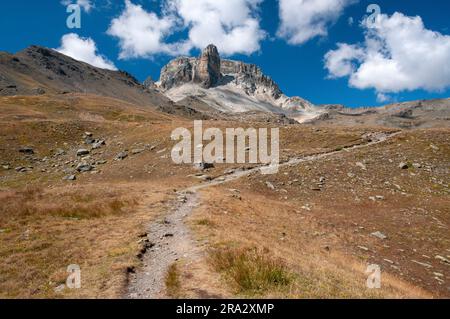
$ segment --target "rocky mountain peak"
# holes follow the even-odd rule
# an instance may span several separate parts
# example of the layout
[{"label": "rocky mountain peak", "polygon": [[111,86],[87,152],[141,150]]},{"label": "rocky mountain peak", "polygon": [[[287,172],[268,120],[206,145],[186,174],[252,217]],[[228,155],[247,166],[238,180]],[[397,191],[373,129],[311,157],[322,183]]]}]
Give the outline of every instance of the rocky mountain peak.
[{"label": "rocky mountain peak", "polygon": [[263,110],[273,112],[310,110],[313,105],[300,97],[291,98],[284,95],[279,86],[256,65],[227,59],[221,59],[217,47],[214,45],[210,45],[204,49],[199,57],[180,57],[171,61],[162,69],[160,79],[155,85],[170,98],[175,101],[179,101],[186,97],[196,96],[205,103],[211,105],[221,111],[237,112],[249,110]]},{"label": "rocky mountain peak", "polygon": [[205,88],[209,88],[215,86],[219,81],[221,77],[221,59],[217,47],[214,45],[210,44],[203,50],[201,55],[195,68],[194,67],[193,81],[201,84]]},{"label": "rocky mountain peak", "polygon": [[208,89],[218,85],[224,85],[231,83],[245,91],[245,93],[250,95],[260,92],[267,93],[275,99],[278,99],[282,94],[282,92],[274,81],[263,73],[259,67],[253,64],[248,64],[240,61],[226,60],[221,59],[220,55],[216,46],[212,44],[206,47],[202,52],[199,58],[185,57],[180,57],[171,61],[162,69],[159,86],[164,92],[187,83],[193,83],[200,84],[203,88]]}]

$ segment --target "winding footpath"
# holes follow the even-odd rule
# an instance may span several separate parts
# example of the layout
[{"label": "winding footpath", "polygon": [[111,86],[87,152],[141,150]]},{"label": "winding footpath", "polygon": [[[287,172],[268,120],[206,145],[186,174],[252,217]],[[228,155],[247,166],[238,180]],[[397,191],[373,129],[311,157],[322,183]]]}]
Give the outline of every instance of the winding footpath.
[{"label": "winding footpath", "polygon": [[[204,252],[197,246],[196,242],[185,223],[186,219],[201,202],[199,191],[203,189],[230,182],[250,175],[259,172],[267,166],[258,166],[247,170],[237,170],[230,174],[218,177],[208,182],[190,187],[177,193],[177,199],[170,203],[170,209],[164,220],[153,222],[148,228],[146,245],[142,253],[142,266],[135,274],[130,274],[128,291],[125,298],[132,299],[149,299],[164,298],[165,284],[165,277],[170,266],[180,259],[192,261],[203,257]],[[331,151],[302,157],[294,158],[280,164],[279,168],[318,160],[337,155],[341,153],[369,147],[382,143],[402,133],[396,132],[394,133],[377,133],[371,142],[346,147],[341,150]]]}]

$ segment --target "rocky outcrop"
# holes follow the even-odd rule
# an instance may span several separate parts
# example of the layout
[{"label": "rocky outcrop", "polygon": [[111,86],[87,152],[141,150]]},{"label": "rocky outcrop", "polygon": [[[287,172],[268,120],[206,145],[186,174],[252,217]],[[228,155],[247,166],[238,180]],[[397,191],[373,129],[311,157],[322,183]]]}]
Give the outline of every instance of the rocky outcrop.
[{"label": "rocky outcrop", "polygon": [[209,45],[202,53],[199,58],[181,57],[171,61],[162,69],[160,79],[156,84],[166,95],[175,101],[180,101],[188,97],[195,97],[215,109],[222,112],[231,112],[262,111],[278,113],[291,112],[316,111],[311,109],[314,105],[299,97],[289,97],[283,94],[279,86],[256,65],[232,60],[222,60],[217,49],[214,45]]},{"label": "rocky outcrop", "polygon": [[221,61],[217,47],[213,45],[209,45],[202,53],[194,68],[193,80],[195,83],[199,83],[205,88],[209,88],[214,86],[218,83],[221,78]]},{"label": "rocky outcrop", "polygon": [[143,82],[143,86],[146,88],[150,89],[154,89],[157,88],[155,81],[151,78],[153,77],[147,77],[147,79]]},{"label": "rocky outcrop", "polygon": [[251,95],[257,93],[267,94],[274,99],[280,98],[283,93],[275,82],[269,77],[263,74],[260,68],[253,64],[247,64],[239,61],[223,60],[222,63],[221,71],[228,79],[233,81],[235,85],[243,89],[247,94]]},{"label": "rocky outcrop", "polygon": [[199,84],[205,88],[210,88],[218,84],[223,84],[232,83],[244,90],[246,94],[267,93],[275,99],[278,99],[283,93],[275,82],[269,77],[263,74],[260,68],[253,64],[247,64],[239,61],[227,60],[221,60],[218,50],[214,45],[209,45],[202,53],[199,58],[180,57],[171,61],[162,69],[159,84],[160,89],[167,90],[191,82]]},{"label": "rocky outcrop", "polygon": [[160,88],[164,90],[168,90],[186,83],[193,82],[199,84],[205,88],[209,88],[215,86],[221,78],[221,60],[217,48],[213,45],[209,45],[202,53],[199,58],[195,58],[181,57],[171,61],[162,69],[159,84]]},{"label": "rocky outcrop", "polygon": [[168,90],[172,88],[192,81],[193,77],[193,69],[197,62],[195,58],[181,57],[171,61],[161,70],[161,74],[159,83],[159,87],[163,90]]}]

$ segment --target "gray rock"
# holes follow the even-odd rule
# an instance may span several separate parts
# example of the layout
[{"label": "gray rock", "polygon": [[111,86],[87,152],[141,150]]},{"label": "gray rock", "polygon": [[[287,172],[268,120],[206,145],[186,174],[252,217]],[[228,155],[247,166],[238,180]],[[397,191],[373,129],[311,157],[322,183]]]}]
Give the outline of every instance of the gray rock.
[{"label": "gray rock", "polygon": [[85,143],[89,145],[91,145],[95,143],[95,139],[94,139],[91,137],[86,137],[84,140]]},{"label": "gray rock", "polygon": [[442,256],[438,255],[434,257],[436,258],[435,259],[439,260],[447,264],[450,264],[450,260]]},{"label": "gray rock", "polygon": [[24,173],[32,170],[31,169],[31,168],[24,167],[22,166],[18,166],[20,167],[16,167],[15,169],[17,172]]},{"label": "gray rock", "polygon": [[366,170],[367,168],[365,164],[361,162],[357,162],[356,165],[356,166],[361,168],[362,170]]},{"label": "gray rock", "polygon": [[88,172],[93,170],[93,167],[89,164],[85,162],[81,162],[83,163],[78,164],[76,168],[76,170],[82,173],[84,172]]},{"label": "gray rock", "polygon": [[412,260],[412,262],[427,268],[433,268],[433,266],[427,263],[420,262],[415,260]]},{"label": "gray rock", "polygon": [[195,163],[194,166],[196,169],[201,170],[205,170],[210,169],[215,167],[214,164],[210,163],[203,162],[199,163]]},{"label": "gray rock", "polygon": [[90,154],[90,151],[86,149],[79,149],[77,152],[77,156],[80,156],[78,157]]},{"label": "gray rock", "polygon": [[66,152],[62,149],[57,149],[54,154],[56,156],[61,156],[66,154]]},{"label": "gray rock", "polygon": [[275,190],[275,187],[271,182],[267,181],[266,184],[267,187],[272,190]]},{"label": "gray rock", "polygon": [[116,156],[116,160],[123,160],[127,158],[128,157],[128,153],[124,151],[125,152],[121,152]]},{"label": "gray rock", "polygon": [[63,284],[61,285],[60,285],[54,288],[54,292],[58,294],[58,293],[62,293],[65,289],[67,287]]},{"label": "gray rock", "polygon": [[144,149],[134,149],[130,152],[134,155],[136,155],[144,152],[146,150]]},{"label": "gray rock", "polygon": [[383,240],[388,238],[387,236],[379,231],[372,233],[371,235],[380,239]]},{"label": "gray rock", "polygon": [[19,152],[24,154],[28,154],[29,155],[34,154],[34,149],[30,147],[23,147],[19,149]]},{"label": "gray rock", "polygon": [[402,169],[408,169],[409,167],[407,163],[402,162],[399,164],[399,168]]},{"label": "gray rock", "polygon": [[106,143],[104,140],[98,140],[100,141],[95,141],[92,145],[92,149],[98,149],[102,147],[102,146],[107,144]]},{"label": "gray rock", "polygon": [[103,165],[107,163],[107,161],[105,160],[100,160],[95,163],[98,165]]},{"label": "gray rock", "polygon": [[74,181],[76,180],[76,176],[74,175],[68,175],[64,177],[63,180],[70,181]]}]

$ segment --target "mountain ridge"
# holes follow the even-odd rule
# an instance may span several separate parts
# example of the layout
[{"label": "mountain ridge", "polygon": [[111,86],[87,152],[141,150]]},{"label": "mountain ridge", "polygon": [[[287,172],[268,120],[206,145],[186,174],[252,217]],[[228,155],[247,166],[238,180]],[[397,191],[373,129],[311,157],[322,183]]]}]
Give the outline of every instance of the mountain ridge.
[{"label": "mountain ridge", "polygon": [[187,118],[232,120],[239,118],[258,121],[288,124],[296,122],[307,124],[352,125],[375,125],[400,128],[415,128],[439,126],[448,126],[450,118],[450,99],[437,99],[396,103],[378,107],[362,108],[347,108],[340,104],[315,105],[299,97],[289,97],[285,95],[275,81],[264,73],[257,65],[221,58],[215,46],[208,46],[199,57],[177,57],[162,68],[159,81],[155,82],[150,78],[141,83],[128,72],[101,69],[74,59],[51,49],[34,45],[14,54],[0,51],[0,96],[12,96],[16,95],[37,96],[44,94],[84,93],[114,98],[140,106],[151,107],[162,112]]},{"label": "mountain ridge", "polygon": [[[216,110],[228,112],[266,111],[291,115],[297,113],[317,114],[321,112],[310,102],[300,97],[289,97],[284,94],[276,82],[268,76],[256,65],[228,59],[221,59],[217,49],[214,45],[209,45],[198,58],[194,57],[179,57],[172,60],[162,68],[159,81],[151,84],[161,89],[164,93],[175,101],[181,100],[188,96],[195,96],[202,101],[211,104]],[[226,99],[226,94],[230,94],[230,99]],[[235,101],[240,103],[233,103]]]}]

